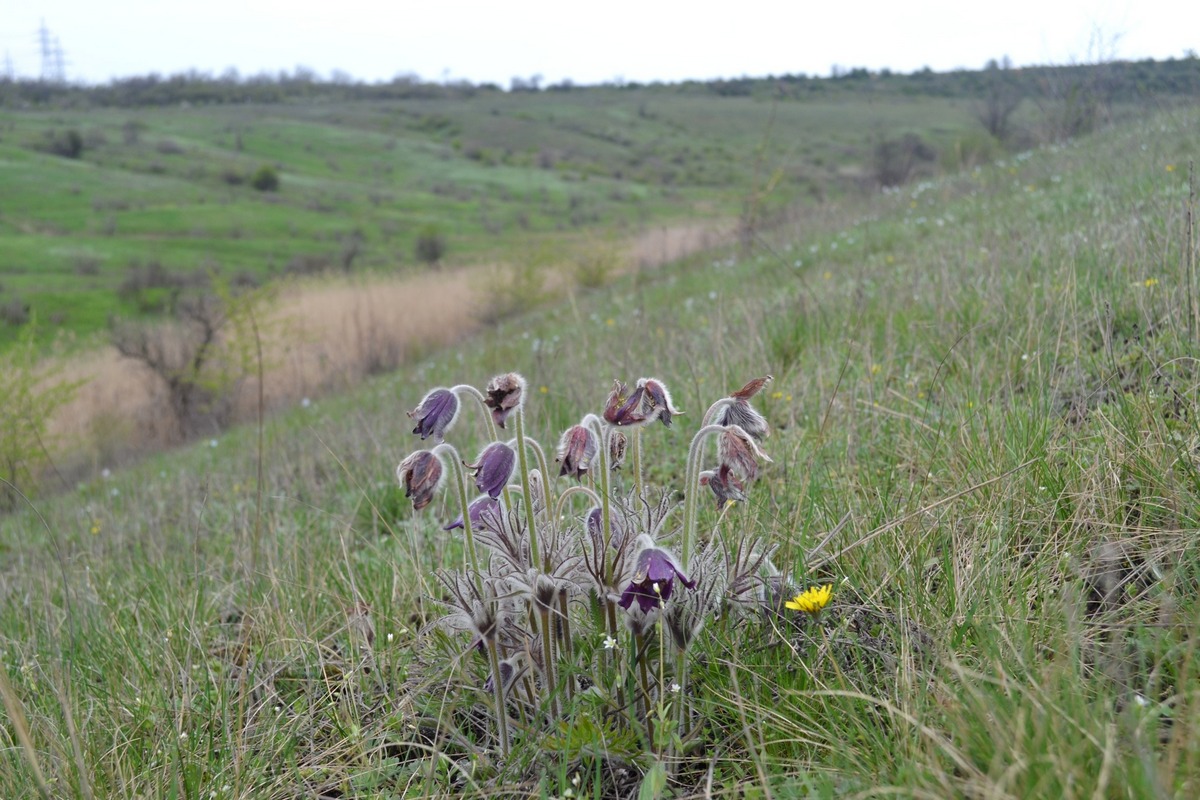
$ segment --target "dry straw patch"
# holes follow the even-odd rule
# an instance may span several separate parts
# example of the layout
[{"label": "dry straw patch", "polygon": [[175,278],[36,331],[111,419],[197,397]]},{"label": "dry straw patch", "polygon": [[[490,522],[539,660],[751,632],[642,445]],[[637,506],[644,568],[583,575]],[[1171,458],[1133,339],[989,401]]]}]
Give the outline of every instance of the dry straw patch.
[{"label": "dry straw patch", "polygon": [[[353,385],[368,375],[392,369],[414,353],[444,346],[475,332],[496,316],[492,307],[497,289],[516,287],[523,278],[521,266],[497,264],[398,276],[372,275],[313,279],[285,286],[268,306],[255,311],[263,342],[265,407],[273,409]],[[71,468],[103,467],[130,455],[170,445],[175,430],[157,380],[142,365],[121,357],[110,345],[60,361],[56,379],[80,383],[74,398],[57,411],[48,428],[54,440],[72,445],[64,459]],[[640,269],[654,268],[730,240],[729,225],[689,223],[649,229],[617,247],[609,278]],[[569,257],[542,264],[537,279],[540,300],[560,297],[573,287]],[[251,374],[237,384],[232,417],[236,420],[253,418],[258,402],[257,378]]]}]

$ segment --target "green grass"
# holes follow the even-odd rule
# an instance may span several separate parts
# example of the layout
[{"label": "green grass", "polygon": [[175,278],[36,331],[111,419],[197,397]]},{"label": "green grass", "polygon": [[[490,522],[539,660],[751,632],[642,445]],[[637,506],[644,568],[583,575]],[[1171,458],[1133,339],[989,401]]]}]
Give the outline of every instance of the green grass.
[{"label": "green grass", "polygon": [[[969,106],[954,99],[883,97],[872,103],[842,96],[776,104],[749,97],[720,97],[665,90],[594,89],[567,93],[486,94],[464,99],[133,109],[0,110],[0,302],[20,298],[39,318],[44,339],[64,330],[82,338],[103,331],[110,313],[133,317],[139,310],[114,294],[134,262],[158,261],[171,271],[204,271],[269,280],[299,257],[326,260],[334,269],[348,236],[362,238],[356,269],[418,270],[413,244],[422,228],[434,224],[445,237],[451,263],[517,262],[533,241],[567,255],[597,231],[625,237],[671,221],[736,217],[750,188],[779,174],[761,212],[767,214],[857,188],[870,174],[873,145],[881,138],[914,131],[941,150],[947,163],[961,159],[962,144],[979,138]],[[80,161],[40,152],[50,136],[78,130],[86,145]],[[257,193],[247,184],[250,174],[264,163],[277,166],[283,182],[279,193]],[[2,325],[0,347],[17,339],[15,326]]]},{"label": "green grass", "polygon": [[[767,372],[776,380],[758,403],[775,429],[765,448],[775,462],[723,521],[703,501],[700,530],[733,537],[753,534],[779,546],[774,562],[798,583],[833,582],[836,596],[819,624],[734,616],[708,625],[691,656],[702,746],[670,765],[672,790],[766,797],[909,795],[923,797],[1193,797],[1200,775],[1200,714],[1197,709],[1200,464],[1197,460],[1196,282],[1183,257],[1189,162],[1197,157],[1197,113],[1179,111],[886,195],[832,202],[778,230],[743,261],[712,254],[499,326],[485,337],[271,421],[264,430],[261,487],[252,428],[163,455],[0,520],[0,658],[11,686],[0,692],[25,721],[0,727],[0,796],[36,792],[35,757],[51,796],[295,797],[333,790],[344,796],[561,796],[578,775],[577,797],[632,791],[652,765],[635,738],[579,713],[559,729],[516,736],[513,758],[501,763],[470,710],[487,665],[468,653],[449,682],[423,682],[438,671],[436,639],[416,635],[433,613],[431,570],[462,559],[459,543],[439,528],[455,511],[449,497],[414,515],[394,483],[394,466],[419,445],[404,423],[426,389],[518,369],[530,379],[530,432],[548,446],[585,412],[599,412],[613,378],[661,377],[686,413],[671,430],[655,426],[644,434],[650,482],[679,488],[687,442],[708,402]],[[370,607],[376,635],[370,671],[349,613],[359,597]],[[464,454],[476,452],[485,432],[470,416],[449,435]]]}]

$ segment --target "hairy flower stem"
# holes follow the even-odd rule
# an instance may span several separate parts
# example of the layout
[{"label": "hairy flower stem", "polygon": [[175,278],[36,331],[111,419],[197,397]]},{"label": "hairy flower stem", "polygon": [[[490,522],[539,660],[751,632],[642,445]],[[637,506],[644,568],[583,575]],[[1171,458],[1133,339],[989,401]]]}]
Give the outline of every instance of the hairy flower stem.
[{"label": "hairy flower stem", "polygon": [[541,637],[543,646],[544,669],[546,694],[552,715],[556,722],[560,716],[560,710],[556,691],[555,664],[553,657],[553,646],[554,630],[551,622],[549,610],[542,607],[539,611],[541,619],[542,629]]},{"label": "hairy flower stem", "polygon": [[575,485],[567,488],[557,499],[554,510],[554,514],[556,519],[562,516],[565,503],[573,494],[583,494],[589,498],[595,506],[600,506],[602,503],[600,496],[593,490],[586,486],[580,485]]},{"label": "hairy flower stem", "polygon": [[[574,665],[575,661],[574,656],[570,622],[568,613],[569,609],[567,594],[565,591],[559,593],[559,611],[561,618],[562,645],[566,663]],[[572,700],[574,696],[574,686],[575,680],[573,676],[569,676],[565,682],[567,699]]]},{"label": "hairy flower stem", "polygon": [[639,500],[645,501],[643,470],[641,438],[642,438],[642,427],[638,426],[632,432],[632,457],[636,495]]},{"label": "hairy flower stem", "polygon": [[604,556],[605,561],[604,572],[604,585],[606,590],[603,594],[602,600],[606,609],[606,615],[609,621],[609,636],[616,638],[617,632],[615,608],[608,595],[615,591],[613,577],[615,556],[611,551],[611,499],[610,482],[611,478],[608,467],[609,443],[610,443],[609,430],[595,415],[589,414],[583,419],[583,424],[591,426],[599,441],[597,470],[598,476]]},{"label": "hairy flower stem", "polygon": [[482,411],[487,430],[488,438],[489,441],[498,441],[497,430],[490,409],[487,405],[485,397],[478,389],[468,384],[459,384],[448,390],[457,396],[462,395],[466,395],[476,399]]},{"label": "hairy flower stem", "polygon": [[547,516],[552,505],[551,498],[552,494],[551,490],[553,482],[547,469],[547,461],[543,450],[539,443],[533,438],[525,438],[525,446],[532,449],[537,460],[540,479],[539,484],[542,490],[543,514]]},{"label": "hairy flower stem", "polygon": [[450,444],[444,442],[434,447],[431,452],[436,456],[446,454],[453,470],[462,515],[464,536],[467,544],[467,553],[469,560],[469,567],[472,578],[481,600],[484,596],[481,573],[479,569],[472,524],[470,517],[465,470],[461,459],[456,449]]},{"label": "hairy flower stem", "polygon": [[[681,565],[685,572],[689,570],[689,563],[695,536],[699,488],[699,476],[703,454],[703,447],[707,436],[724,431],[723,425],[705,424],[694,436],[690,444],[685,474],[683,536],[681,547]],[[676,681],[680,687],[677,709],[677,729],[681,737],[684,733],[689,714],[686,693],[688,666],[688,654],[686,648],[678,651],[676,657]],[[706,420],[713,412],[712,408],[705,416]]]},{"label": "hairy flower stem", "polygon": [[[540,554],[532,494],[530,488],[529,471],[522,408],[514,409],[516,436],[518,445],[517,449],[524,506],[529,538],[531,558],[535,567],[544,570],[549,571],[548,565],[542,564]],[[544,471],[541,482],[544,486],[546,480]]]},{"label": "hairy flower stem", "polygon": [[688,570],[692,548],[694,543],[699,489],[699,474],[701,470],[704,443],[708,436],[725,430],[724,426],[709,424],[701,428],[695,435],[690,444],[685,475],[684,492],[684,505],[683,538],[681,546],[681,565],[685,572]]},{"label": "hairy flower stem", "polygon": [[641,686],[641,696],[640,703],[642,714],[646,724],[647,741],[649,748],[653,750],[655,741],[651,700],[650,686],[647,663],[648,655],[648,648],[645,635],[639,634],[635,635],[636,644],[636,656]]},{"label": "hairy flower stem", "polygon": [[500,740],[502,756],[507,758],[510,748],[509,739],[507,709],[504,698],[504,688],[497,645],[494,639],[490,639],[487,644],[490,658],[496,711],[497,728]]}]

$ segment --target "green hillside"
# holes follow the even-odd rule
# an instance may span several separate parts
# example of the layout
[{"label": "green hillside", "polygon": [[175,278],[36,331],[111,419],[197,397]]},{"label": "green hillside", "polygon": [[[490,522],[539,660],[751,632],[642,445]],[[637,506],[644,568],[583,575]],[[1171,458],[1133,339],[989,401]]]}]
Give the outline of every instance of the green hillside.
[{"label": "green hillside", "polygon": [[[481,93],[430,98],[124,108],[0,107],[0,307],[9,309],[0,325],[0,344],[13,341],[27,318],[36,317],[43,340],[61,332],[85,336],[104,329],[110,316],[153,316],[169,306],[172,293],[214,275],[241,285],[313,271],[410,270],[424,268],[415,251],[421,235],[440,237],[448,264],[514,262],[543,251],[568,259],[596,235],[623,238],[678,220],[733,219],[750,209],[761,222],[785,209],[876,184],[874,159],[878,144],[912,133],[929,149],[914,175],[989,157],[1000,149],[983,133],[965,99],[892,95],[867,103],[851,92],[794,101],[657,89],[591,89],[571,92]],[[251,180],[265,166],[277,172],[278,191],[257,191]]]},{"label": "green hillside", "polygon": [[[1200,778],[1200,714],[1197,709],[1200,468],[1196,361],[1200,322],[1194,227],[1198,115],[1182,109],[883,194],[838,199],[774,232],[748,259],[704,258],[580,297],[571,305],[505,322],[482,338],[268,422],[164,455],[0,519],[0,691],[5,703],[0,796],[97,796],[251,797],[616,796],[722,796],[1191,797]],[[584,593],[570,599],[575,662],[558,657],[564,681],[548,698],[539,680],[509,696],[511,753],[504,757],[488,676],[492,665],[468,635],[427,630],[449,594],[431,575],[464,562],[463,539],[442,529],[460,510],[450,488],[417,513],[396,484],[396,464],[422,446],[405,415],[432,386],[476,385],[513,368],[527,376],[526,431],[551,451],[566,427],[602,410],[613,380],[657,376],[684,414],[639,435],[647,491],[699,492],[699,541],[774,546],[767,598],[831,583],[833,598],[820,617],[755,605],[760,580],[691,641],[686,682],[661,624],[638,642],[620,622],[611,652]],[[296,222],[300,243],[337,241],[333,217],[303,207],[317,198],[363,208],[364,222],[391,218],[348,186],[396,137],[396,171],[406,154],[443,146],[464,183],[540,176],[552,197],[585,191],[614,220],[634,201],[604,201],[619,178],[480,165],[446,145],[383,127],[388,111],[321,110],[313,120],[279,109],[162,112],[132,154],[107,144],[79,164],[55,161],[14,144],[45,126],[7,117],[5,162],[35,199],[39,167],[80,183],[79,209],[55,211],[60,240],[135,249],[141,239],[87,235],[100,176],[124,159],[128,193],[145,198],[118,214],[118,231],[164,226],[178,212],[179,235],[161,238],[181,260],[194,219],[172,204],[210,211],[207,228],[240,224],[245,235],[224,241],[232,269],[284,247],[265,232]],[[768,373],[775,381],[752,401],[774,429],[762,446],[771,459],[741,502],[717,514],[708,489],[684,486],[687,447],[709,403]],[[184,172],[203,153],[248,167],[264,159],[285,163],[279,203]],[[487,440],[482,417],[470,406],[447,437],[469,461]],[[645,122],[617,103],[640,142],[690,113],[684,99]],[[339,152],[337,171],[302,144],[318,134],[377,144]],[[34,252],[50,233],[19,230],[4,208],[5,246]],[[658,186],[642,201],[657,214],[690,213]],[[465,152],[489,115],[452,117]],[[496,119],[516,127],[538,101],[517,97]],[[88,122],[115,140],[125,113],[89,113]],[[659,543],[679,555],[681,512],[660,533]],[[189,153],[178,163],[150,151],[168,135]],[[554,523],[583,537],[582,504]],[[230,122],[251,112],[238,162]],[[630,461],[612,477],[621,494],[635,489]],[[741,101],[764,116],[743,135],[756,141],[770,107]],[[909,121],[943,107],[892,106]],[[694,129],[667,141],[702,148]],[[673,726],[683,699],[690,709],[686,730]],[[695,596],[676,581],[673,604]],[[733,209],[716,185],[715,209]]]}]

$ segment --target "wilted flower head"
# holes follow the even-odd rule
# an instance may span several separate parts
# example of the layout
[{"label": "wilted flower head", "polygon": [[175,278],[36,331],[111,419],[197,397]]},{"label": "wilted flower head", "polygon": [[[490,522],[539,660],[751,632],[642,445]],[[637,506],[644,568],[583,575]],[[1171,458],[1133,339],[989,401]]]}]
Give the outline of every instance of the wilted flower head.
[{"label": "wilted flower head", "polygon": [[493,498],[497,498],[507,485],[515,466],[517,453],[505,443],[493,442],[482,451],[476,464],[465,465],[475,473],[477,489]]},{"label": "wilted flower head", "polygon": [[491,409],[493,418],[497,426],[504,429],[506,419],[513,410],[519,408],[523,401],[526,385],[525,379],[517,373],[513,372],[500,375],[493,377],[487,385],[485,393],[485,403]]},{"label": "wilted flower head", "polygon": [[413,453],[404,459],[397,468],[397,478],[405,490],[405,495],[412,500],[414,510],[420,510],[429,504],[440,483],[443,471],[440,459],[429,450],[421,450]]},{"label": "wilted flower head", "polygon": [[[603,531],[603,512],[601,507],[597,506],[591,509],[586,518],[586,528],[593,541],[594,545],[598,549],[603,547],[605,537]],[[608,539],[610,548],[620,551],[625,535],[623,526],[616,515],[610,515],[610,521],[611,535]]]},{"label": "wilted flower head", "polygon": [[722,466],[727,466],[733,475],[747,481],[753,481],[758,475],[760,461],[769,463],[771,459],[761,450],[750,435],[738,425],[729,425],[719,434],[718,445],[718,456]]},{"label": "wilted flower head", "polygon": [[796,595],[793,599],[785,603],[786,608],[810,614],[817,614],[829,603],[832,597],[832,583],[819,587],[812,587],[805,591]]},{"label": "wilted flower head", "polygon": [[[482,526],[490,526],[493,520],[499,519],[500,507],[499,500],[485,494],[477,498],[468,504],[468,513],[473,528],[478,528]],[[464,528],[464,516],[460,513],[454,521],[442,528],[446,531]]]},{"label": "wilted flower head", "polygon": [[737,425],[753,438],[760,441],[769,435],[769,425],[764,416],[750,405],[749,400],[768,386],[774,378],[768,375],[751,381],[729,397],[714,422],[722,426]]},{"label": "wilted flower head", "polygon": [[612,430],[609,434],[609,470],[617,470],[623,464],[626,452],[628,440],[624,433],[617,430]]},{"label": "wilted flower head", "polygon": [[674,581],[677,576],[687,589],[694,589],[696,584],[685,575],[675,559],[669,552],[654,545],[649,536],[643,534],[638,537],[642,547],[638,555],[634,574],[629,585],[623,592],[618,604],[627,610],[636,598],[641,610],[645,612],[664,604],[672,594]]},{"label": "wilted flower head", "polygon": [[679,415],[683,412],[674,407],[670,394],[666,386],[657,378],[643,378],[638,381],[638,388],[644,391],[643,400],[643,406],[648,406],[646,413],[649,419],[658,418],[668,428],[671,424],[673,415]]},{"label": "wilted flower head", "polygon": [[701,485],[707,485],[715,495],[718,510],[723,509],[727,504],[737,502],[745,502],[747,498],[745,492],[745,485],[732,471],[728,465],[722,464],[718,469],[702,471],[699,476]]},{"label": "wilted flower head", "polygon": [[407,415],[417,423],[412,432],[419,435],[422,440],[432,436],[439,442],[443,440],[445,432],[451,427],[456,418],[460,405],[458,398],[450,389],[436,388],[426,394],[417,407]]},{"label": "wilted flower head", "polygon": [[640,387],[630,395],[627,385],[622,382],[614,380],[614,386],[606,402],[603,416],[606,421],[615,426],[634,425],[645,422],[646,418],[640,411],[641,401],[645,389]]},{"label": "wilted flower head", "polygon": [[588,471],[599,450],[599,446],[595,434],[587,426],[577,424],[567,429],[560,439],[556,459],[561,465],[559,475],[568,475],[580,480],[584,473]]},{"label": "wilted flower head", "polygon": [[673,416],[683,413],[674,406],[669,391],[661,381],[655,378],[641,378],[631,394],[624,383],[616,381],[607,401],[603,415],[605,420],[615,426],[630,426],[649,423],[659,418],[669,428]]}]

